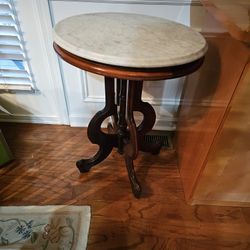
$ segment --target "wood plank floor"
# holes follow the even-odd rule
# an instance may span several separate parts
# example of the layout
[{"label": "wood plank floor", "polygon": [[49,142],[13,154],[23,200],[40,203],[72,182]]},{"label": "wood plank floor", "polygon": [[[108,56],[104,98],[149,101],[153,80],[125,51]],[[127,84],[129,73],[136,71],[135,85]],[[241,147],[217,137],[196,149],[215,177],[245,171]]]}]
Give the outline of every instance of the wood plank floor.
[{"label": "wood plank floor", "polygon": [[205,250],[224,249],[250,249],[250,208],[232,207],[198,206],[190,206],[185,203],[183,191],[174,152],[162,151],[159,156],[154,156],[140,152],[139,156],[135,163],[138,177],[143,187],[143,197],[138,200],[133,197],[122,157],[115,151],[103,162],[94,168],[88,173],[80,174],[75,166],[75,161],[83,157],[88,157],[96,152],[97,146],[89,144],[86,134],[86,129],[63,126],[20,124],[0,124],[2,129],[16,159],[10,164],[0,169],[0,205],[39,205],[60,204],[91,205],[92,214],[88,245],[88,249],[176,249],[180,250],[199,249]]}]

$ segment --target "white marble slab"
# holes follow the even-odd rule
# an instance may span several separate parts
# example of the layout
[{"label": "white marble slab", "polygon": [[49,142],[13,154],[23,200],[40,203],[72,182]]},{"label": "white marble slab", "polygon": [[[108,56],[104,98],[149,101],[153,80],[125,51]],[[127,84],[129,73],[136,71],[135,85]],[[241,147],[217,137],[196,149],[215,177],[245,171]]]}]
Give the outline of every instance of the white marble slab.
[{"label": "white marble slab", "polygon": [[96,13],[92,14],[87,14],[70,17],[63,20],[56,24],[53,32],[54,40],[58,45],[71,53],[84,58],[99,62],[113,65],[133,67],[161,67],[178,65],[190,62],[200,58],[204,55],[207,49],[207,45],[205,40],[202,35],[188,27],[162,18],[134,14],[118,13]]}]

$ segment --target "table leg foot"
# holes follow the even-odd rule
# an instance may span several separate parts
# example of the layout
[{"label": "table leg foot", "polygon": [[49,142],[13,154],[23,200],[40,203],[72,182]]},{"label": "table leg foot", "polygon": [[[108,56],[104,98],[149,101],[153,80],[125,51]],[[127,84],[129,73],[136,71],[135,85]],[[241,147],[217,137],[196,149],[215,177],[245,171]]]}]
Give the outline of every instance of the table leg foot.
[{"label": "table leg foot", "polygon": [[98,151],[92,158],[88,159],[82,159],[77,161],[76,164],[77,167],[81,173],[88,172],[91,168],[93,166],[99,163],[105,159],[111,152],[113,148],[113,146],[107,146],[103,147],[100,147]]},{"label": "table leg foot", "polygon": [[142,189],[137,179],[135,172],[133,163],[133,159],[127,156],[125,156],[126,168],[127,168],[128,176],[130,181],[131,187],[133,193],[136,198],[140,198]]}]

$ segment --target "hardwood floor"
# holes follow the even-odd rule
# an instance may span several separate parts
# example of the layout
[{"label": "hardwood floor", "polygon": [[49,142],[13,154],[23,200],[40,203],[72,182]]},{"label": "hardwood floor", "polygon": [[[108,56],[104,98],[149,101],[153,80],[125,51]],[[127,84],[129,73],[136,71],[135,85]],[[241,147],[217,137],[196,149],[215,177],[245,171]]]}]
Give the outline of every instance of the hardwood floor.
[{"label": "hardwood floor", "polygon": [[190,206],[185,203],[183,191],[174,152],[168,152],[164,149],[157,157],[149,154],[140,152],[135,164],[138,178],[141,182],[143,190],[142,198],[138,200],[133,197],[122,156],[115,151],[103,162],[87,173],[79,174],[74,162],[82,157],[87,157],[96,152],[96,146],[89,143],[86,134],[86,129],[63,126],[20,124],[1,124],[0,126],[16,158],[12,163],[0,169],[0,205],[39,205],[60,204],[91,205],[92,214],[88,244],[88,249],[140,249],[144,250],[151,249],[176,249],[180,250],[193,249],[211,250],[218,249],[250,249],[250,208],[205,206]]}]

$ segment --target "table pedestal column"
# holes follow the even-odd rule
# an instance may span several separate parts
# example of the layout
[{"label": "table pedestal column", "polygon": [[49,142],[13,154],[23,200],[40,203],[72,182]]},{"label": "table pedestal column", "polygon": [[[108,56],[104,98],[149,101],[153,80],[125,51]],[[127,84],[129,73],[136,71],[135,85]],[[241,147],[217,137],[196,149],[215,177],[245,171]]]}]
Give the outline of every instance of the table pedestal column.
[{"label": "table pedestal column", "polygon": [[[105,77],[105,97],[106,103],[104,109],[96,113],[89,124],[87,132],[89,140],[94,144],[99,144],[99,151],[90,159],[80,159],[76,164],[81,173],[89,171],[91,167],[103,161],[112,151],[113,147],[117,147],[119,153],[124,155],[129,178],[130,179],[131,187],[135,197],[139,198],[141,192],[141,188],[136,176],[133,164],[133,160],[136,159],[139,150],[155,154],[159,153],[161,147],[161,143],[155,144],[144,143],[144,135],[151,130],[155,122],[156,116],[154,110],[150,104],[142,101],[141,98],[143,83],[142,81],[130,81],[117,79],[115,92],[115,82],[114,78]],[[113,125],[109,124],[108,129],[109,133],[107,134],[101,130],[101,124],[109,116],[113,117]],[[133,111],[140,111],[143,115],[143,119],[140,125],[137,128],[134,120]]]}]

